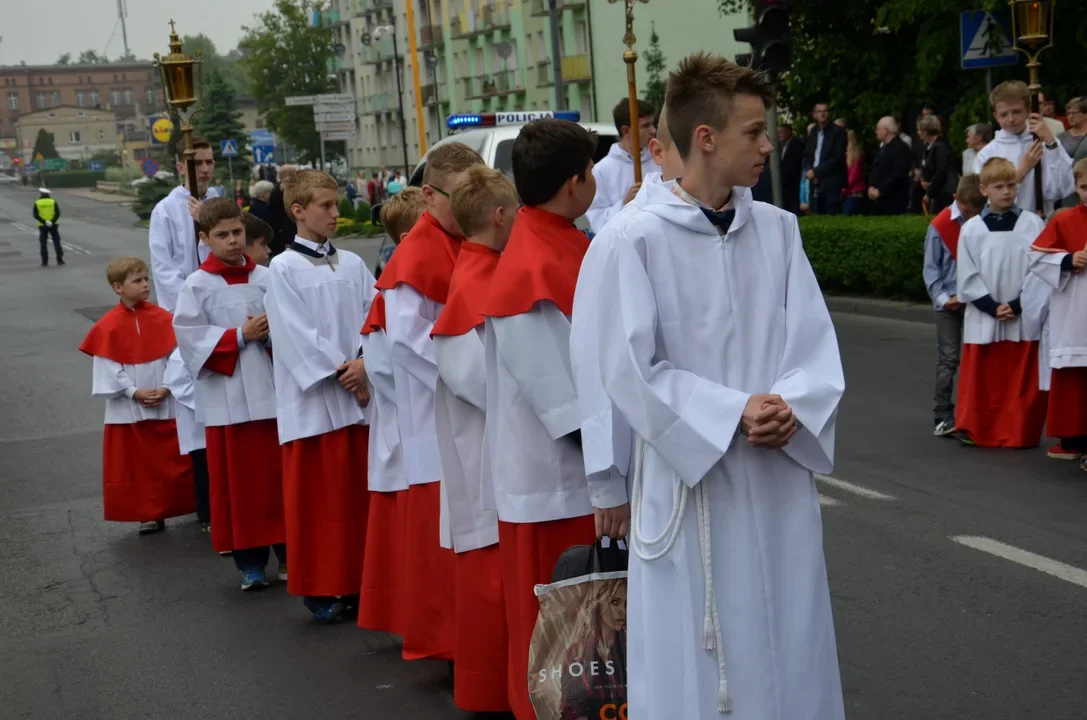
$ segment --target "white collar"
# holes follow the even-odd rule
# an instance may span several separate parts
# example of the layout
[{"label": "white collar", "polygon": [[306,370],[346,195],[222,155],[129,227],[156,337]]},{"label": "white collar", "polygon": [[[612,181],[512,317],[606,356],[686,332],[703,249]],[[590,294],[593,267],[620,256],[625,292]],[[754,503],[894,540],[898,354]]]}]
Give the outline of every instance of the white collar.
[{"label": "white collar", "polygon": [[327,240],[321,244],[314,241],[306,239],[296,236],[294,242],[302,246],[325,255],[328,255],[329,245]]},{"label": "white collar", "polygon": [[962,214],[957,201],[953,201],[950,207],[951,217],[952,220],[957,220],[962,217]]}]

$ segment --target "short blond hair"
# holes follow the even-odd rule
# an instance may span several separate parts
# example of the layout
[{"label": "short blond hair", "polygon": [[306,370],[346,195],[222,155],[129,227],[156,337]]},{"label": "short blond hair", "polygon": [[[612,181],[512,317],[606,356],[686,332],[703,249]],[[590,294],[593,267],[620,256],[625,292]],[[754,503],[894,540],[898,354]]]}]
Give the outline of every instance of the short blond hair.
[{"label": "short blond hair", "polygon": [[1008,160],[1000,157],[995,157],[988,160],[983,166],[980,175],[980,185],[989,185],[999,182],[1014,182],[1018,180],[1018,174],[1015,165]]},{"label": "short blond hair", "polygon": [[288,215],[293,218],[291,207],[296,204],[306,207],[313,201],[316,191],[320,189],[329,189],[338,192],[339,186],[336,180],[330,175],[321,171],[310,169],[306,169],[297,171],[282,182],[285,209]]},{"label": "short blond hair", "polygon": [[386,232],[394,241],[398,241],[403,234],[409,232],[422,215],[426,208],[426,204],[421,189],[416,187],[406,187],[394,195],[381,206],[380,221]]},{"label": "short blond hair", "polygon": [[[486,165],[480,154],[463,143],[457,142],[449,142],[436,147],[426,156],[426,165],[423,176],[423,183],[427,185],[441,185],[451,175],[462,172],[476,165]],[[440,188],[446,192],[451,192],[452,188]]]},{"label": "short blond hair", "polygon": [[514,183],[500,171],[481,166],[469,168],[466,178],[454,188],[450,199],[451,211],[462,233],[466,236],[477,234],[486,228],[488,219],[498,207],[517,207],[518,198]]},{"label": "short blond hair", "polygon": [[1029,109],[1031,105],[1031,95],[1027,85],[1023,81],[1014,80],[1001,83],[992,90],[989,97],[991,107],[994,111],[998,102],[1012,103],[1015,102],[1022,102],[1025,107]]},{"label": "short blond hair", "polygon": [[979,175],[975,174],[970,174],[962,177],[958,184],[955,195],[956,200],[962,205],[973,208],[982,208],[985,204],[985,199],[980,190],[981,179]]},{"label": "short blond hair", "polygon": [[141,259],[136,257],[120,257],[111,260],[106,269],[107,277],[111,287],[115,284],[122,284],[132,276],[141,273],[147,274],[149,271],[147,264]]},{"label": "short blond hair", "polygon": [[1074,181],[1078,182],[1084,175],[1087,175],[1087,158],[1083,158],[1076,162],[1073,168]]}]

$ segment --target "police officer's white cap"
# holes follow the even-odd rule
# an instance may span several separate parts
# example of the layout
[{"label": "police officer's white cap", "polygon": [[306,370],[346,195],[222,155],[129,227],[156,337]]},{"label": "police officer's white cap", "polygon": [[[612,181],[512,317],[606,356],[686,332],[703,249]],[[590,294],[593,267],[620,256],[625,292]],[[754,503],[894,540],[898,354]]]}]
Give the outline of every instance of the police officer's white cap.
[{"label": "police officer's white cap", "polygon": [[51,190],[43,187],[44,188],[40,188],[40,193],[49,195],[51,194]]}]

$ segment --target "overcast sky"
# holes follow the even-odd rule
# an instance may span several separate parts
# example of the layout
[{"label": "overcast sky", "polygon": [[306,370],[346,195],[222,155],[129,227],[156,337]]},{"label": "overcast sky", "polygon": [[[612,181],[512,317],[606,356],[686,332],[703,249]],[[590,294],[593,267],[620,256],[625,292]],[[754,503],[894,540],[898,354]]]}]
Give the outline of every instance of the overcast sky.
[{"label": "overcast sky", "polygon": [[[114,59],[123,53],[122,34],[117,15],[117,0],[0,0],[0,65],[15,65],[23,61],[31,65],[51,64],[63,53],[70,52],[74,59],[82,50],[93,49]],[[242,36],[242,25],[252,25],[255,15],[271,8],[273,0],[125,0],[129,6],[126,21],[129,46],[137,57],[149,60],[155,52],[168,53],[169,20],[174,18],[180,35],[194,35],[202,32],[213,40],[219,50],[224,53],[235,47]]]}]

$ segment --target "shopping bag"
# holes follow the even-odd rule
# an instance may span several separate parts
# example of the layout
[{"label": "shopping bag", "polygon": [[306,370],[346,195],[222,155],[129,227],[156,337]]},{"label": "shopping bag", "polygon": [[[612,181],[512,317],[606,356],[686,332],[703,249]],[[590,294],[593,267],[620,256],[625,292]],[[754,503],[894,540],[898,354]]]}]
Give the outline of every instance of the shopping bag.
[{"label": "shopping bag", "polygon": [[591,720],[626,717],[626,594],[627,590],[626,551],[613,544],[605,549],[598,543],[592,546],[576,546],[567,550],[558,560],[552,584],[536,586],[535,591],[541,605],[529,651],[529,692],[538,720]]}]

